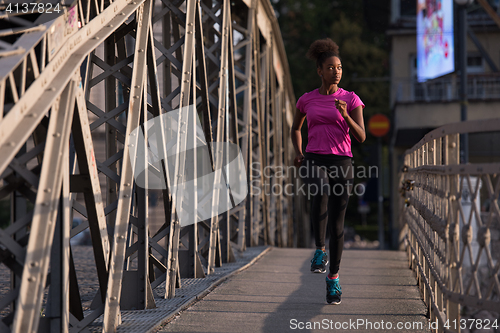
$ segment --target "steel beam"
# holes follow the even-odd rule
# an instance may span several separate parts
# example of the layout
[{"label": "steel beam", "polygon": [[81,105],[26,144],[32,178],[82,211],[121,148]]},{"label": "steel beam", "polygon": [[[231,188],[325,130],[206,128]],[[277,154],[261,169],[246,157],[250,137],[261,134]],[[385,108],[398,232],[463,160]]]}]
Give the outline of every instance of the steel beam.
[{"label": "steel beam", "polygon": [[65,155],[67,153],[75,99],[74,100],[76,80],[74,77],[64,90],[61,96],[51,110],[51,120],[47,132],[46,148],[40,176],[39,191],[36,199],[33,219],[31,224],[30,237],[26,252],[25,266],[24,266],[18,302],[14,321],[13,332],[29,332],[38,325],[40,311],[49,264],[50,251],[55,227],[63,175],[65,169],[69,169],[69,165],[62,163],[66,160]]},{"label": "steel beam", "polygon": [[113,244],[109,267],[109,276],[104,315],[103,328],[104,332],[114,332],[121,321],[120,316],[120,305],[123,267],[125,259],[127,231],[129,222],[133,191],[134,173],[135,165],[130,160],[130,155],[137,156],[138,136],[133,137],[129,136],[139,125],[140,116],[143,109],[142,99],[146,99],[144,87],[147,73],[146,64],[147,46],[152,14],[152,0],[146,0],[138,9],[136,13],[137,28],[133,70],[127,122],[127,130],[125,136],[123,159],[120,181]]}]

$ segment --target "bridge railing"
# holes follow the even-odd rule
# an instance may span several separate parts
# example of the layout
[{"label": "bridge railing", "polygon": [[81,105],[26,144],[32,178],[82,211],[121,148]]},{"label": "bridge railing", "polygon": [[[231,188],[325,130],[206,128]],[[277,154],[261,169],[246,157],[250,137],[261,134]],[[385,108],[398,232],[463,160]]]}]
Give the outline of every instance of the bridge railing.
[{"label": "bridge railing", "polygon": [[466,134],[500,132],[500,119],[487,119],[489,120],[470,121],[447,125],[436,129],[429,133],[417,144],[405,153],[403,170],[400,175],[402,190],[400,221],[408,255],[410,267],[414,270],[425,302],[429,310],[431,322],[439,322],[438,332],[449,331],[457,332],[471,324],[465,320],[480,311],[487,311],[496,319],[500,313],[500,285],[499,280],[500,258],[500,198],[500,157],[491,156],[492,163],[474,163],[460,164],[460,135]]},{"label": "bridge railing", "polygon": [[[174,298],[183,278],[202,278],[214,272],[214,268],[235,260],[235,252],[257,245],[291,246],[294,242],[293,197],[282,190],[291,182],[291,175],[280,173],[280,168],[292,161],[293,148],[288,140],[295,102],[286,56],[276,17],[269,0],[73,0],[50,0],[51,8],[30,5],[28,14],[21,0],[0,3],[0,46],[0,202],[10,214],[8,223],[0,232],[0,261],[5,279],[0,280],[0,332],[86,332],[98,317],[103,316],[103,331],[114,332],[120,323],[122,310],[155,308],[152,290],[160,286],[165,298]],[[78,280],[79,261],[69,239],[89,230],[93,255],[89,258],[96,269],[92,277],[99,289],[90,295],[83,295]],[[189,197],[171,194],[177,185],[197,182],[197,168],[213,176],[211,191],[202,193],[190,187]],[[231,181],[243,179],[249,192],[239,204]],[[214,148],[221,142],[230,143],[241,151],[241,159]],[[200,155],[186,141],[197,147],[210,147],[207,163],[200,163]],[[223,171],[234,159],[247,173]],[[167,139],[163,130],[170,126],[177,136]],[[154,176],[165,186],[152,188],[150,181]],[[141,186],[133,168],[144,170]],[[177,118],[168,116],[187,107],[188,111]],[[232,195],[230,210],[219,211],[221,202],[228,205]],[[167,159],[169,149],[175,149],[174,159]],[[92,300],[90,307],[82,301],[84,296]],[[82,223],[72,226],[74,217],[80,218]],[[162,126],[149,126],[154,118]]]}]

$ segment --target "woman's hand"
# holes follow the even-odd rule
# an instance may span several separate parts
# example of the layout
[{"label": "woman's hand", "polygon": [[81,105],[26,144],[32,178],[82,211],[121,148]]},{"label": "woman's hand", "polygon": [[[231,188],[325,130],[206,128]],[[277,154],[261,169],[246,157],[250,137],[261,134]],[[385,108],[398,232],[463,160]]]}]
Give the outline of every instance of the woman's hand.
[{"label": "woman's hand", "polygon": [[303,154],[299,154],[295,157],[294,162],[294,166],[298,168],[299,167],[300,167],[302,163],[305,158]]},{"label": "woman's hand", "polygon": [[341,100],[335,99],[335,105],[338,111],[339,111],[341,115],[344,119],[348,117],[347,108],[347,104],[346,102]]}]

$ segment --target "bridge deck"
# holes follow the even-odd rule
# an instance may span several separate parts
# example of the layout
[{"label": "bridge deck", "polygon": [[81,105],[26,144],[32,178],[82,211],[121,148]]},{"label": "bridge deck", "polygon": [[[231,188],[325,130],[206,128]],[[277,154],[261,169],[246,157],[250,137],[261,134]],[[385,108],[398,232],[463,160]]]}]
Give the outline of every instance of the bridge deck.
[{"label": "bridge deck", "polygon": [[[202,300],[180,314],[177,318],[161,328],[161,332],[282,332],[301,328],[299,322],[304,323],[306,331],[318,331],[332,328],[336,331],[419,332],[429,332],[425,306],[422,301],[412,271],[408,269],[405,253],[389,251],[345,250],[340,275],[343,294],[342,304],[335,306],[325,304],[325,274],[314,274],[310,272],[310,260],[314,251],[310,249],[273,248],[270,252],[248,269],[234,276],[214,290]],[[308,321],[312,325],[317,322],[316,329],[307,329]],[[397,324],[406,325],[407,329],[397,329]]]}]

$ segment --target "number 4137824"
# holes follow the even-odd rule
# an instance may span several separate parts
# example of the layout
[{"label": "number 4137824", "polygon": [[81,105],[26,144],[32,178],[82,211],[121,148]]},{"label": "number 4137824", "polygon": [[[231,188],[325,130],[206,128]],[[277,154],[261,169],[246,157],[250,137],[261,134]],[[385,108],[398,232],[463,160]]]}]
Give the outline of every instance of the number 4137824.
[{"label": "number 4137824", "polygon": [[5,10],[6,13],[11,14],[33,14],[37,13],[41,14],[46,13],[58,13],[62,11],[58,2],[55,6],[50,3],[17,3],[15,4],[8,4]]}]

